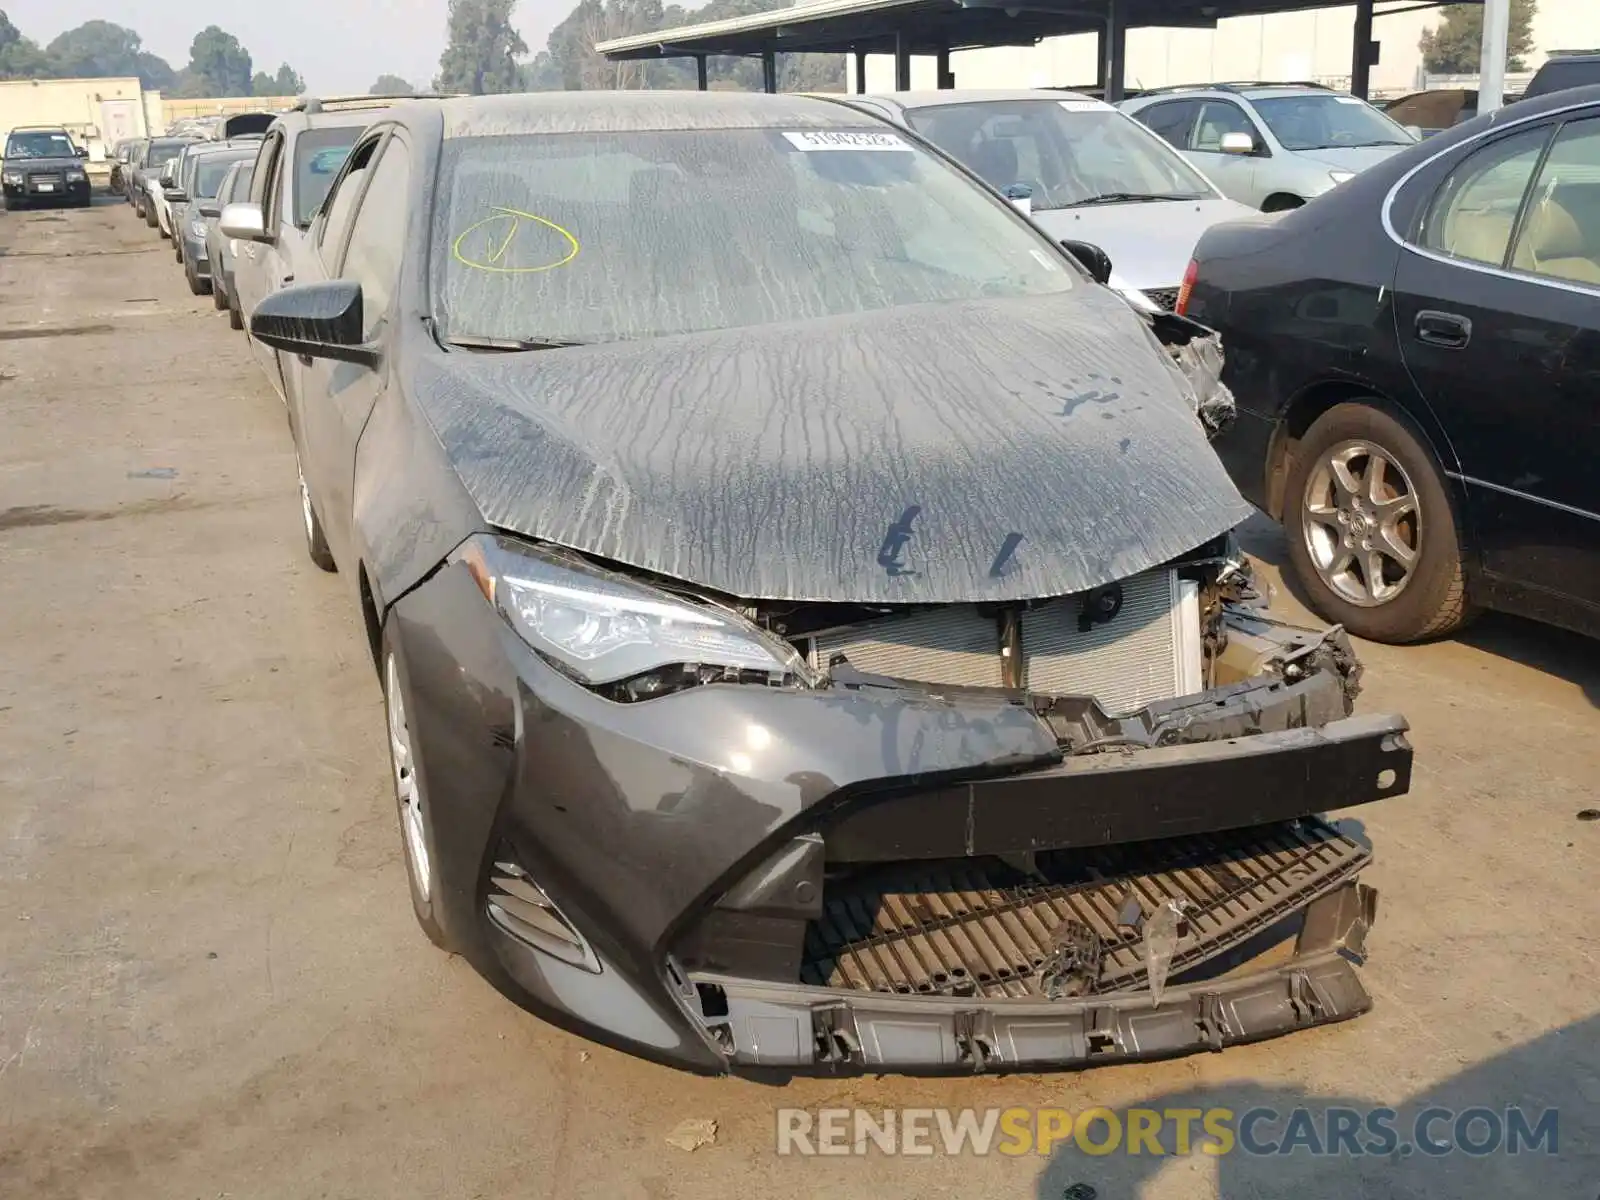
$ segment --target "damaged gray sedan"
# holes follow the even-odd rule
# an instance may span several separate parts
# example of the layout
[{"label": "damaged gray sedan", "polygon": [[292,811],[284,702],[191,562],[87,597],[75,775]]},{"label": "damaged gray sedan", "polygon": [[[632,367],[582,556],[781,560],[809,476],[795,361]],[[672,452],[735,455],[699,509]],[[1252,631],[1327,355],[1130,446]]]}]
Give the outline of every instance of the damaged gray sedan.
[{"label": "damaged gray sedan", "polygon": [[1351,715],[1359,671],[1343,633],[1288,629],[1259,614],[1229,531],[1248,511],[1210,449],[1206,427],[1226,418],[1215,347],[1179,318],[1139,314],[960,167],[827,99],[707,93],[552,93],[397,105],[356,144],[310,233],[318,262],[252,314],[252,335],[283,353],[311,557],[347,579],[382,679],[410,897],[423,929],[519,1003],[587,1036],[687,1069],[742,1072],[973,1071],[1125,1060],[1247,1041],[1355,1015],[1371,1003],[1355,975],[1375,898],[1357,879],[1370,853],[1317,814],[1406,792],[1412,763],[1402,717]]}]

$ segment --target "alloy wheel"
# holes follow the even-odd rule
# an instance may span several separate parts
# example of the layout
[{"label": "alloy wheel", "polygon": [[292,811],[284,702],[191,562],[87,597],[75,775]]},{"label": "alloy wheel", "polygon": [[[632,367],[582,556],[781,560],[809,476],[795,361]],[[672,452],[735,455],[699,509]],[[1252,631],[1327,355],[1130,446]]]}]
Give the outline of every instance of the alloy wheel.
[{"label": "alloy wheel", "polygon": [[389,654],[385,668],[385,685],[388,702],[388,718],[392,765],[400,811],[402,830],[416,888],[423,902],[429,902],[431,883],[430,857],[423,817],[421,788],[416,775],[411,739],[394,654]]},{"label": "alloy wheel", "polygon": [[1359,607],[1375,607],[1392,601],[1408,584],[1421,556],[1422,514],[1417,490],[1397,459],[1372,442],[1351,439],[1332,446],[1310,472],[1302,502],[1304,537],[1310,560],[1321,579],[1340,599]]}]

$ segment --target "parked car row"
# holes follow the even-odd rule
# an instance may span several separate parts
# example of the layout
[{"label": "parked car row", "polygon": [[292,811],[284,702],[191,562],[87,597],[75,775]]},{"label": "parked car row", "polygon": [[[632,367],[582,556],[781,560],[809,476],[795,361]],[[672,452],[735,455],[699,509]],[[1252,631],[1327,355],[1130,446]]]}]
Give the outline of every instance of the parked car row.
[{"label": "parked car row", "polygon": [[[1138,122],[1101,103],[1030,92],[939,98],[556,93],[305,105],[274,118],[257,145],[184,143],[163,196],[180,231],[204,221],[209,284],[286,405],[308,557],[344,578],[383,686],[400,839],[420,927],[533,1011],[628,1050],[699,1071],[962,1070],[1127,1059],[1258,1038],[1358,1014],[1370,1003],[1353,968],[1375,909],[1358,876],[1370,853],[1315,814],[1405,793],[1412,763],[1403,717],[1353,714],[1359,667],[1342,631],[1296,630],[1261,619],[1231,529],[1249,512],[1208,440],[1227,422],[1215,337],[1146,296],[1176,291],[1198,230],[1241,209]],[[1294,954],[1216,979],[1216,966],[1266,924],[1307,913]],[[1189,223],[1165,242],[1126,230]],[[200,284],[200,248],[180,247]]]}]

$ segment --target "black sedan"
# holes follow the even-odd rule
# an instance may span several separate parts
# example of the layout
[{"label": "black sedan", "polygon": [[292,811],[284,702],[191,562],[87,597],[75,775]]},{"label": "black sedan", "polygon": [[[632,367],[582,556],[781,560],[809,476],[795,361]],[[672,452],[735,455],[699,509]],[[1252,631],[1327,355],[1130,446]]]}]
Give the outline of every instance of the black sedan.
[{"label": "black sedan", "polygon": [[1507,610],[1600,636],[1600,489],[1593,474],[1600,437],[1600,87],[1531,100],[1447,131],[1359,175],[1317,202],[1274,222],[1214,227],[1198,244],[1182,311],[1221,332],[1239,417],[1216,445],[1245,498],[1285,524],[1293,570],[1319,614],[1367,638],[1402,642],[1449,634],[1483,607]]},{"label": "black sedan", "polygon": [[[1373,915],[1373,892],[1355,880],[1370,851],[1311,814],[1405,792],[1412,758],[1400,716],[1351,716],[1359,669],[1342,634],[1291,630],[1259,620],[1230,530],[1248,511],[1212,453],[1193,323],[1136,312],[971,175],[905,134],[827,99],[709,93],[548,93],[407,103],[385,114],[353,147],[309,231],[296,282],[256,306],[250,333],[282,354],[310,557],[344,576],[363,615],[383,689],[410,896],[421,927],[523,1005],[629,1050],[702,1071],[961,1070],[1115,1060],[1223,1045],[1353,1016],[1370,1003],[1351,966]],[[1218,979],[1219,956],[1303,910],[1295,956]],[[220,217],[225,236],[264,238],[255,207],[233,204]]]}]

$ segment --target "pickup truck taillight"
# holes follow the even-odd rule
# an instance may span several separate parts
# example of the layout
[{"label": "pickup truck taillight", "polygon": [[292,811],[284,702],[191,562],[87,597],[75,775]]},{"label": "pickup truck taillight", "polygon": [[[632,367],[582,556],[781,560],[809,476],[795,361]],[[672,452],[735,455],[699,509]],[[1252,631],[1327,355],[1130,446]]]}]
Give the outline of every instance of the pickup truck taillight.
[{"label": "pickup truck taillight", "polygon": [[1198,260],[1191,259],[1185,271],[1174,307],[1174,311],[1179,315],[1186,315],[1194,286],[1198,277]]}]

